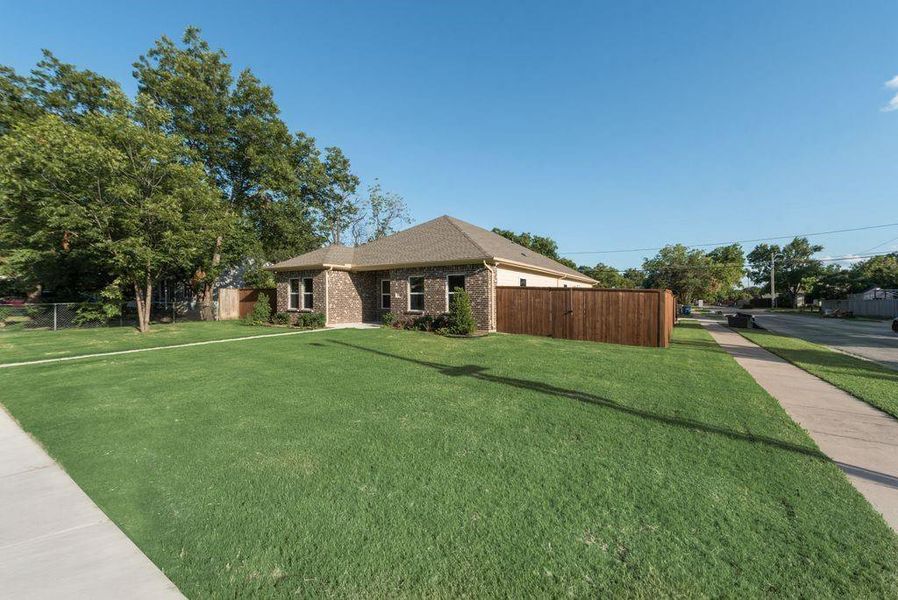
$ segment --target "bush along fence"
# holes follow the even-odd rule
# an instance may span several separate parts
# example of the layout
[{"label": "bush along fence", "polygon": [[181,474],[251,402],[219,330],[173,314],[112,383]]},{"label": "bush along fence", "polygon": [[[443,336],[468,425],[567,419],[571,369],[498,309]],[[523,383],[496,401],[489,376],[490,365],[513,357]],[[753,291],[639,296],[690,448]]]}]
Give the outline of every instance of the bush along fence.
[{"label": "bush along fence", "polygon": [[[116,306],[107,304],[86,302],[88,303],[34,303],[14,305],[10,304],[0,305],[0,331],[35,330],[49,330],[53,331],[65,329],[123,326],[133,327],[137,325],[137,313],[135,303],[128,303]],[[151,320],[155,323],[170,323],[200,320],[199,310],[184,302],[153,303],[151,311]]]}]

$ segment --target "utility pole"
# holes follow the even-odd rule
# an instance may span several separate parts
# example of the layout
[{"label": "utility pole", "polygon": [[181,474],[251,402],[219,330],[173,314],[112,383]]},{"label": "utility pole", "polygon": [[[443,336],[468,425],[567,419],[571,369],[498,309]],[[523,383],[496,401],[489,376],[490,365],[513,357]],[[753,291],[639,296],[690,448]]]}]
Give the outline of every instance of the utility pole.
[{"label": "utility pole", "polygon": [[771,308],[776,308],[775,280],[775,259],[776,253],[772,251],[771,256],[770,281]]}]

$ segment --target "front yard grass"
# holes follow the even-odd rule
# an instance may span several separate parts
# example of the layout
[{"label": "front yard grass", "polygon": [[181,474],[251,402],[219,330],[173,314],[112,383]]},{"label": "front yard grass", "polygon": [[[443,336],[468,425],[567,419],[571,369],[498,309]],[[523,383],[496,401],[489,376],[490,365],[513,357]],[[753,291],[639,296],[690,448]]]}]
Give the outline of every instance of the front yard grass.
[{"label": "front yard grass", "polygon": [[152,325],[149,332],[142,334],[132,327],[109,327],[85,329],[46,330],[32,331],[18,329],[14,331],[0,331],[0,364],[66,357],[123,350],[164,346],[177,344],[282,332],[286,330],[244,325],[241,321],[224,321],[220,322],[189,322]]},{"label": "front yard grass", "polygon": [[801,368],[864,401],[898,418],[898,371],[892,370],[873,362],[854,357],[808,341],[764,330],[736,330],[746,338]]},{"label": "front yard grass", "polygon": [[423,333],[389,330],[343,330],[1,370],[2,403],[188,597],[459,597],[607,596],[622,597],[895,597],[898,593],[898,538],[783,410],[696,324],[682,324],[668,350],[505,335],[453,340]]}]

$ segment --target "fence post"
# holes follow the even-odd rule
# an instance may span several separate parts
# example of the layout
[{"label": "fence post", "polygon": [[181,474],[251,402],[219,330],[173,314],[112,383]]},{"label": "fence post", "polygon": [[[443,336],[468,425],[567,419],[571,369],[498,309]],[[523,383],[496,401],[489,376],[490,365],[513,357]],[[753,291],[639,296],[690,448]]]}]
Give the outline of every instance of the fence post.
[{"label": "fence post", "polygon": [[54,302],[53,307],[53,331],[57,331],[57,310],[58,304]]}]

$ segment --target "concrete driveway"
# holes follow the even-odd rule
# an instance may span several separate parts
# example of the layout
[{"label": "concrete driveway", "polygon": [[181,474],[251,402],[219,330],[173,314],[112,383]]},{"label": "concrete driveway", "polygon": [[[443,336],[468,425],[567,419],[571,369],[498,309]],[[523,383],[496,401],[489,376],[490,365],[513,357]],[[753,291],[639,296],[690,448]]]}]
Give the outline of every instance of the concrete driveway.
[{"label": "concrete driveway", "polygon": [[749,311],[753,313],[757,323],[766,329],[810,341],[881,363],[885,366],[898,370],[898,334],[891,331],[890,321],[873,321],[820,318],[815,316],[780,313]]}]

